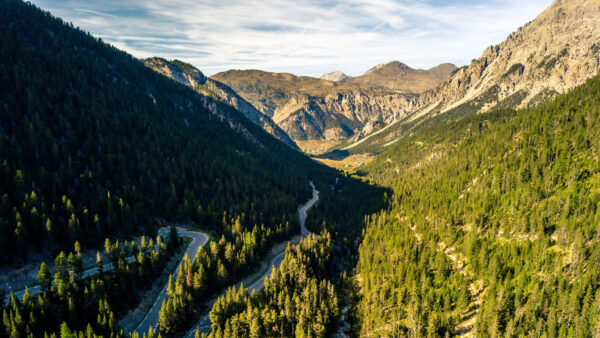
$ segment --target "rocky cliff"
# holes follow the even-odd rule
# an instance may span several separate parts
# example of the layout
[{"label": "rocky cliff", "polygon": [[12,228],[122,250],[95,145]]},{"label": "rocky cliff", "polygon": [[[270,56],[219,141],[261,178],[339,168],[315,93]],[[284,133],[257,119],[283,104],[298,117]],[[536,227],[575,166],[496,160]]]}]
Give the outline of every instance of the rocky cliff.
[{"label": "rocky cliff", "polygon": [[504,106],[522,107],[538,103],[556,93],[562,93],[583,83],[589,78],[597,74],[600,66],[600,0],[558,0],[536,18],[513,33],[501,44],[488,47],[479,59],[473,60],[469,66],[459,69],[437,88],[426,92],[415,102],[417,109],[415,117],[430,112],[447,112],[465,104],[474,106],[476,111],[487,111],[505,102]]},{"label": "rocky cliff", "polygon": [[345,148],[349,150],[359,145],[362,150],[389,144],[404,134],[406,122],[414,126],[432,116],[446,114],[446,119],[453,119],[497,108],[518,108],[532,106],[544,101],[558,93],[562,93],[579,85],[598,73],[600,66],[600,0],[557,0],[536,18],[508,36],[506,40],[498,45],[488,47],[479,58],[472,61],[469,65],[456,70],[439,86],[413,98],[406,118]]},{"label": "rocky cliff", "polygon": [[189,86],[199,93],[203,95],[212,97],[233,107],[254,123],[260,126],[266,131],[281,141],[292,147],[297,148],[297,146],[281,128],[270,119],[241,97],[226,85],[203,75],[203,73],[194,67],[186,63],[176,60],[170,61],[160,58],[155,57],[144,60],[146,66],[174,80]]},{"label": "rocky cliff", "polygon": [[302,77],[284,73],[271,73],[254,70],[243,71],[234,70],[216,74],[212,78],[226,84],[264,113],[272,118],[293,140],[343,140],[350,137],[358,138],[402,117],[413,108],[413,97],[422,90],[433,88],[443,80],[444,72],[446,76],[457,67],[447,64],[428,70],[415,70],[399,62],[395,61],[374,68],[362,76],[330,81],[323,78],[335,78],[324,75],[321,79]]}]

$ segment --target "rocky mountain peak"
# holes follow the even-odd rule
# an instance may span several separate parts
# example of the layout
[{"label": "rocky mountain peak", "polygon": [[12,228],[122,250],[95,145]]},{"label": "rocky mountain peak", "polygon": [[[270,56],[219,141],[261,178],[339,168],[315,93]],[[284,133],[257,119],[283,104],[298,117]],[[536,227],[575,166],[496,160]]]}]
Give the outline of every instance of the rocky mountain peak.
[{"label": "rocky mountain peak", "polygon": [[421,107],[417,115],[434,111],[443,112],[455,109],[478,98],[475,111],[484,111],[500,105],[505,106],[522,107],[538,103],[557,93],[561,93],[583,83],[590,77],[597,74],[600,66],[600,0],[557,0],[535,19],[509,35],[505,41],[498,45],[488,47],[479,59],[473,60],[471,64],[453,73],[448,80],[439,87],[423,94],[417,107]]},{"label": "rocky mountain peak", "polygon": [[373,67],[366,72],[365,75],[373,73],[378,73],[387,75],[410,72],[415,70],[403,63],[398,61],[392,61],[385,64],[379,64]]},{"label": "rocky mountain peak", "polygon": [[348,78],[348,76],[342,72],[340,71],[336,71],[328,73],[322,75],[320,78],[320,79],[329,81],[336,82],[342,81]]},{"label": "rocky mountain peak", "polygon": [[[447,79],[434,89],[426,90],[413,100],[408,116],[401,124],[430,116],[447,113],[463,116],[500,108],[519,108],[532,106],[545,101],[558,93],[563,93],[582,84],[600,71],[600,0],[557,0],[534,20],[519,28],[508,36],[504,42],[486,48],[478,59],[474,59],[470,64],[452,72]],[[403,128],[399,126],[386,129],[387,136],[381,133],[377,138],[384,143],[388,143],[398,136],[394,131]]]}]

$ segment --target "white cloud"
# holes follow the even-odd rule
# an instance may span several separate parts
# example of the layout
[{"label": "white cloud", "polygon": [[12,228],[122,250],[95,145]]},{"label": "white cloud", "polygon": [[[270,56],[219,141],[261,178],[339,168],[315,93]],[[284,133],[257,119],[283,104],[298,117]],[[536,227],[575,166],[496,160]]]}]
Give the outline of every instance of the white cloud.
[{"label": "white cloud", "polygon": [[525,2],[513,0],[498,1],[450,0],[411,1],[401,0],[348,0],[344,1],[300,0],[242,0],[238,1],[184,0],[169,1],[147,0],[92,0],[84,2],[73,0],[34,0],[36,4],[139,57],[156,55],[171,59],[176,58],[190,62],[208,74],[233,68],[240,69],[253,68],[318,76],[322,73],[338,69],[352,75],[360,74],[375,64],[398,59],[414,67],[431,67],[443,62],[451,62],[462,65],[479,56],[488,45],[499,43],[511,32],[532,19],[550,4],[552,0],[530,0]]}]

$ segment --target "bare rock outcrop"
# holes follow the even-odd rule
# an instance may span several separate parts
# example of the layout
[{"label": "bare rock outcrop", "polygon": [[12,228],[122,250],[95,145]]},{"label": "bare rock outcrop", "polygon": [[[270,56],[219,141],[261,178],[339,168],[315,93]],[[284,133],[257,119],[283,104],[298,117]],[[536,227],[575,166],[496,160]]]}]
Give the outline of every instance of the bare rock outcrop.
[{"label": "bare rock outcrop", "polygon": [[513,33],[501,44],[488,47],[478,59],[472,61],[470,65],[459,69],[437,88],[424,92],[415,102],[415,117],[429,112],[442,113],[453,109],[476,98],[485,96],[476,111],[485,111],[493,108],[510,98],[510,106],[518,108],[536,104],[556,93],[562,93],[579,85],[598,73],[600,66],[600,0],[557,0],[534,20]]}]

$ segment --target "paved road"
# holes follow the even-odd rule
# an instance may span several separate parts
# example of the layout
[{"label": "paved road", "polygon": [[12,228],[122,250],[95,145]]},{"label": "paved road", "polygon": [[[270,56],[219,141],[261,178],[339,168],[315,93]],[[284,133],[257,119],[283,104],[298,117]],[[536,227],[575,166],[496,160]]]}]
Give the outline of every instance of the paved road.
[{"label": "paved road", "polygon": [[[186,251],[192,260],[195,258],[195,254],[199,247],[200,246],[204,246],[208,240],[208,236],[205,234],[200,232],[190,231],[179,227],[177,228],[179,236],[191,237],[192,241]],[[93,267],[85,270],[82,274],[82,278],[86,278],[98,274],[99,271],[97,267]],[[40,294],[42,290],[39,285],[29,287],[29,290],[32,296]],[[17,291],[13,292],[18,299],[22,299],[26,289],[22,289]],[[111,271],[113,268],[113,263],[108,263],[103,265],[103,271]],[[126,257],[125,259],[128,264],[134,261],[134,256]],[[5,304],[10,300],[10,293],[9,291],[5,298]],[[158,231],[166,234],[167,228],[162,228]],[[160,307],[158,306],[157,314]]]},{"label": "paved road", "polygon": [[[98,274],[98,267],[93,267],[85,270],[82,274],[82,278],[86,278]],[[35,296],[41,293],[41,286],[35,285],[28,288],[32,296]],[[18,299],[22,299],[26,289],[22,289],[17,291],[13,292]],[[113,268],[113,263],[108,263],[103,266],[103,271],[111,271]],[[131,256],[125,259],[128,264],[133,261],[135,257]],[[9,291],[5,298],[5,302],[8,302],[10,299],[10,293]]]},{"label": "paved road", "polygon": [[[167,282],[159,294],[152,307],[140,324],[136,327],[135,331],[141,336],[151,327],[156,331],[158,323],[159,312],[163,301],[165,300],[168,281]],[[205,245],[208,242],[209,238],[207,234],[200,232],[192,231],[177,227],[179,237],[180,236],[193,238],[186,251],[186,253],[192,262],[195,258],[197,252],[200,247]],[[182,261],[173,274],[173,279],[175,280],[178,272],[183,262]]]},{"label": "paved road", "polygon": [[[301,237],[307,237],[310,233],[305,226],[307,215],[307,211],[319,200],[319,192],[314,185],[312,181],[308,182],[312,188],[313,192],[312,198],[306,203],[298,208],[298,216],[301,228]],[[283,251],[277,254],[271,261],[270,268],[266,273],[253,283],[247,287],[249,293],[260,290],[263,287],[265,278],[271,275],[274,269],[280,266],[285,254],[285,247],[283,247]],[[209,314],[207,313],[186,333],[185,338],[193,338],[195,334],[196,330],[208,334],[210,331],[210,321]],[[208,302],[208,307],[211,308],[218,297],[225,294],[225,291]],[[241,287],[238,283],[237,288]]]},{"label": "paved road", "polygon": [[319,197],[319,191],[315,187],[312,181],[308,182],[312,188],[313,192],[312,198],[305,204],[298,208],[298,214],[299,220],[301,227],[301,235],[306,238],[311,232],[306,229],[305,224],[307,216],[307,211],[318,201]]}]

